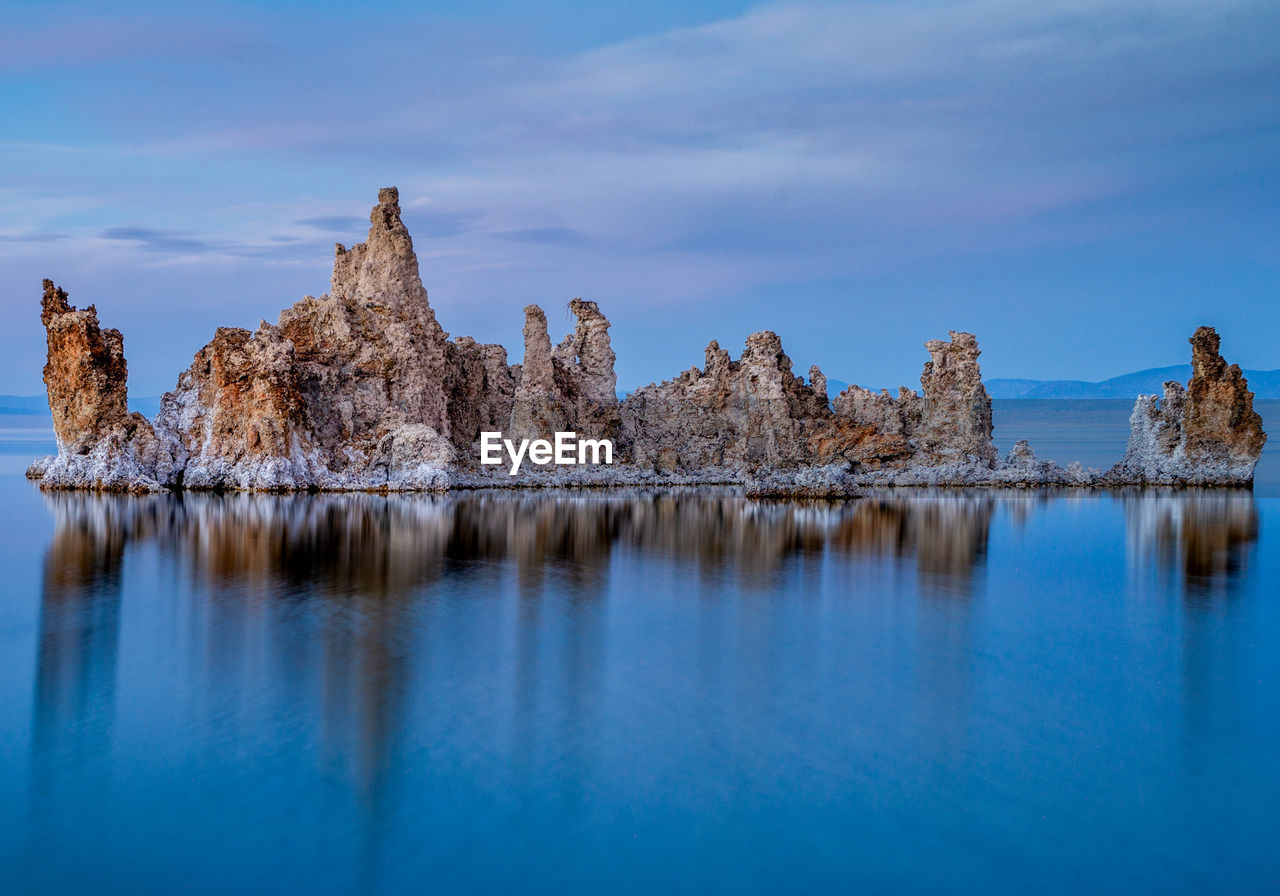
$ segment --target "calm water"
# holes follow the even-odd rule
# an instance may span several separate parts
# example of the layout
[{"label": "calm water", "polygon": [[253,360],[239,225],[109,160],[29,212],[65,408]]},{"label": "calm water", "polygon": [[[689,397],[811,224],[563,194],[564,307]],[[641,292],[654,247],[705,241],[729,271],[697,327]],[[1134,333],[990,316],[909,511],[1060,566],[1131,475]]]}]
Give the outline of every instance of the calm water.
[{"label": "calm water", "polygon": [[1280,883],[1280,499],[1244,492],[906,492],[843,504],[750,502],[729,492],[368,497],[180,496],[142,499],[42,494],[10,470],[0,475],[0,659],[0,892],[256,892],[268,879],[284,892],[1008,892],[1272,892]]}]

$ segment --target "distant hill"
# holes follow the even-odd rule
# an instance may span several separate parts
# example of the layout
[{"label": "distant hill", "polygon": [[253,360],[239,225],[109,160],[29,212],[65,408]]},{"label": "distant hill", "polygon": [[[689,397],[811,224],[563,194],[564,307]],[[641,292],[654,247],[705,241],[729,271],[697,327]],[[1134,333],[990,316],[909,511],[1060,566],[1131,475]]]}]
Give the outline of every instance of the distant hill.
[{"label": "distant hill", "polygon": [[43,396],[20,396],[0,395],[0,415],[32,415],[49,416],[48,400]]},{"label": "distant hill", "polygon": [[[1185,385],[1191,375],[1190,365],[1178,365],[1140,371],[1097,382],[1066,380],[993,379],[986,381],[986,387],[994,399],[1132,399],[1141,394],[1158,394],[1162,392],[1164,382],[1174,380]],[[1250,388],[1259,399],[1280,399],[1280,370],[1262,371],[1245,369],[1244,374]]]},{"label": "distant hill", "polygon": [[[1191,375],[1190,364],[1142,370],[1098,382],[1067,380],[1047,380],[998,378],[984,381],[988,392],[995,399],[1080,399],[1085,400],[1112,399],[1133,400],[1138,394],[1161,394],[1166,381],[1175,380],[1185,385]],[[1252,391],[1258,399],[1280,399],[1280,370],[1262,371],[1245,369],[1244,374]],[[828,393],[833,399],[849,384],[833,378],[828,378]],[[918,384],[913,382],[910,386],[918,391]],[[890,393],[898,394],[895,387]]]}]

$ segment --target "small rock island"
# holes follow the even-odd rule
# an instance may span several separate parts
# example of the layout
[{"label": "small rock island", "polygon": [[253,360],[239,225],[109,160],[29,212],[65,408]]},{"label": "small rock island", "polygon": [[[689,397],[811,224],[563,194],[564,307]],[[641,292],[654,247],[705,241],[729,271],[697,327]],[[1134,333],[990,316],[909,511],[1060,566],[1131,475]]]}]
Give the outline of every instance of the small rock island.
[{"label": "small rock island", "polygon": [[[1193,374],[1188,386],[1166,382],[1163,396],[1138,396],[1125,457],[1106,473],[1039,460],[1025,441],[1001,459],[993,443],[992,402],[982,382],[975,336],[958,332],[928,342],[920,393],[902,387],[897,396],[851,386],[831,401],[819,367],[798,378],[775,332],[753,333],[737,361],[712,340],[703,365],[618,399],[608,321],[594,301],[571,300],[576,328],[553,348],[543,308],[525,308],[523,363],[510,365],[504,347],[448,336],[431,310],[394,187],[380,190],[366,243],[337,248],[329,295],[304,298],[255,330],[220,327],[163,399],[154,421],[129,410],[122,333],[100,327],[95,306],[77,310],[51,280],[44,280],[42,321],[47,330],[48,358],[44,373],[59,453],[33,462],[27,474],[44,488],[142,492],[185,489],[271,491],[405,491],[484,487],[737,484],[758,495],[846,496],[865,486],[1011,486],[1250,485],[1266,438],[1241,369],[1222,360],[1216,331],[1201,326],[1191,338]],[[479,462],[483,432],[500,432],[508,439],[550,439],[559,431],[612,442],[615,460],[610,466],[524,466],[517,475]]]}]

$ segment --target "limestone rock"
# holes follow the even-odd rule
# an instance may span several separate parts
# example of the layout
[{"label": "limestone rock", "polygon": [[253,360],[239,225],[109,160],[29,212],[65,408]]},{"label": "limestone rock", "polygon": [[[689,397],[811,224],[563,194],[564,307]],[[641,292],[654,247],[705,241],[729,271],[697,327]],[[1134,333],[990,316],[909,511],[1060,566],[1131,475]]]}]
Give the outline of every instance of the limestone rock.
[{"label": "limestone rock", "polygon": [[[992,402],[982,383],[977,340],[967,332],[928,342],[920,393],[902,387],[896,396],[852,386],[829,401],[826,377],[815,364],[806,381],[795,374],[776,332],[753,333],[736,361],[713,340],[703,362],[671,380],[639,389],[619,404],[608,320],[595,302],[576,298],[568,303],[576,325],[553,349],[544,310],[533,304],[525,309],[523,362],[512,366],[503,347],[447,337],[431,309],[394,187],[380,191],[365,243],[337,247],[329,295],[306,297],[254,331],[220,327],[164,399],[154,424],[127,409],[127,369],[120,332],[101,328],[93,306],[77,311],[53,283],[45,280],[41,311],[49,345],[45,374],[59,454],[33,462],[27,474],[47,487],[145,491],[166,488],[264,490],[417,490],[480,486],[636,485],[734,483],[760,495],[845,497],[868,485],[941,485],[1248,484],[1266,438],[1240,369],[1222,360],[1215,331],[1202,327],[1193,338],[1193,376],[1187,388],[1167,383],[1163,400],[1143,395],[1135,408],[1126,459],[1108,474],[1040,460],[1023,441],[1002,461],[993,447]],[[524,466],[518,476],[479,462],[479,433],[498,430],[514,442],[572,430],[581,438],[613,440],[613,465]]]},{"label": "limestone rock", "polygon": [[507,365],[507,352],[501,345],[477,343],[473,338],[463,336],[446,344],[446,402],[449,418],[449,429],[458,462],[479,458],[478,439],[482,431],[504,431],[511,417],[520,368]]},{"label": "limestone rock", "polygon": [[635,390],[622,405],[624,436],[636,464],[653,466],[662,471],[733,470],[752,471],[851,463],[889,451],[873,426],[840,418],[830,409],[823,376],[817,388],[794,375],[776,333],[766,331],[749,335],[741,358],[736,362],[713,340],[706,349],[704,369],[692,368],[673,380]]},{"label": "limestone rock", "polygon": [[579,405],[583,408],[616,406],[616,375],[614,370],[615,356],[608,333],[611,324],[600,311],[597,302],[573,298],[568,305],[576,319],[575,331],[566,336],[553,352],[552,357],[570,385],[569,392]]},{"label": "limestone rock", "polygon": [[94,305],[79,311],[67,302],[68,294],[46,278],[43,283],[41,321],[46,326],[48,354],[44,374],[59,454],[32,465],[27,475],[41,480],[44,488],[78,488],[145,491],[159,488],[156,469],[167,461],[166,446],[160,443],[146,418],[127,409],[127,365],[120,331],[101,328]]},{"label": "limestone rock", "polygon": [[[183,487],[267,490],[392,488],[405,483],[439,484],[455,453],[445,446],[453,434],[447,398],[452,391],[460,424],[471,424],[484,415],[466,402],[484,387],[488,351],[471,340],[452,345],[437,322],[421,282],[411,238],[401,220],[397,190],[381,189],[366,242],[347,249],[337,245],[330,294],[319,298],[306,297],[281,313],[278,327],[264,322],[255,333],[222,327],[163,400],[156,426],[181,445]],[[404,457],[416,445],[424,451],[419,463]],[[470,374],[476,383],[459,382]]]},{"label": "limestone rock", "polygon": [[337,245],[330,295],[317,299],[308,297],[281,313],[278,332],[294,346],[294,361],[304,414],[302,422],[318,446],[329,469],[338,479],[370,482],[370,464],[383,438],[403,425],[422,424],[449,438],[452,432],[446,406],[446,367],[447,337],[435,318],[420,278],[411,239],[401,220],[397,190],[389,188],[380,191],[378,205],[373,208],[367,241],[347,249]]},{"label": "limestone rock", "polygon": [[576,319],[576,327],[553,351],[551,347],[545,312],[537,304],[525,307],[524,358],[512,405],[508,438],[548,438],[557,431],[573,431],[584,437],[618,440],[621,426],[616,389],[615,358],[608,333],[609,323],[595,302],[575,298],[568,304]]},{"label": "limestone rock", "polygon": [[886,391],[877,394],[855,385],[842,392],[834,402],[836,415],[873,428],[887,439],[893,450],[880,457],[871,469],[888,464],[922,466],[968,465],[991,470],[999,460],[992,439],[993,426],[991,400],[981,381],[976,338],[971,334],[951,331],[951,341],[931,340],[924,345],[932,358],[925,364],[921,379],[922,395],[903,387],[895,399]]},{"label": "limestone rock", "polygon": [[921,379],[923,403],[919,425],[913,436],[918,460],[920,454],[928,462],[968,462],[987,467],[994,466],[998,456],[992,440],[993,425],[991,400],[983,385],[977,359],[980,353],[973,334],[950,331],[951,341],[931,340],[925,345],[932,359],[925,364]]},{"label": "limestone rock", "polygon": [[546,438],[555,431],[568,431],[569,412],[563,397],[557,389],[553,357],[545,312],[537,305],[525,306],[525,323],[523,328],[524,350],[521,376],[514,393],[512,413],[507,431],[512,439]]},{"label": "limestone rock", "polygon": [[1201,326],[1189,340],[1192,347],[1192,376],[1186,388],[1175,382],[1166,382],[1162,399],[1154,395],[1139,396],[1130,418],[1131,434],[1124,458],[1109,474],[1111,481],[1159,484],[1250,484],[1266,438],[1259,415],[1252,408],[1253,397],[1238,365],[1228,365],[1219,353],[1220,339],[1214,328]]},{"label": "limestone rock", "polygon": [[68,294],[46,278],[43,282],[42,322],[46,328],[48,354],[44,374],[56,439],[60,450],[81,454],[114,429],[127,424],[130,416],[127,404],[127,364],[124,356],[122,334],[116,329],[101,330],[94,305],[78,310],[67,302]]},{"label": "limestone rock", "polygon": [[325,466],[318,448],[304,424],[306,409],[300,387],[293,343],[283,338],[277,328],[263,321],[256,333],[237,328],[218,328],[213,340],[197,354],[190,368],[180,376],[177,388],[163,397],[156,422],[157,430],[177,444],[182,486],[189,488],[289,489],[317,485]]}]

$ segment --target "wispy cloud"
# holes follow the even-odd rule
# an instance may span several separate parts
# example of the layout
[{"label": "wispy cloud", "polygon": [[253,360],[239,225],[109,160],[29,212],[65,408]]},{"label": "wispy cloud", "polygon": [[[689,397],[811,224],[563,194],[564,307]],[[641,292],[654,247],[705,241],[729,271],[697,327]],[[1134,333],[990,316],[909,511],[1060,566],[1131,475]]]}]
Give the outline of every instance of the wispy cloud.
[{"label": "wispy cloud", "polygon": [[301,226],[327,232],[349,232],[358,231],[365,223],[364,219],[355,216],[333,215],[297,219],[294,223]]},{"label": "wispy cloud", "polygon": [[[98,30],[103,47],[92,47],[96,21],[52,16],[0,44],[31,77],[3,89],[11,115],[0,143],[0,256],[29,258],[42,248],[23,234],[64,234],[59,251],[105,265],[217,264],[252,284],[267,263],[316,265],[307,289],[322,287],[331,242],[362,240],[376,187],[397,183],[433,298],[476,327],[493,317],[472,309],[590,290],[651,304],[724,303],[726,320],[741,307],[732,297],[796,284],[891,276],[961,260],[973,269],[1033,251],[1068,252],[1131,240],[1153,245],[1152,258],[1178,257],[1178,246],[1222,246],[1273,264],[1280,235],[1275,199],[1280,193],[1280,6],[1263,0],[952,0],[926,3],[770,3],[724,19],[564,53],[486,25],[462,25],[388,7],[334,10],[301,17],[219,16],[214,24],[176,11],[143,24],[125,11]],[[851,302],[832,319],[861,327],[868,311]],[[249,289],[236,300],[270,308],[288,298],[256,295]],[[164,46],[134,50],[129,28]],[[1012,298],[989,315],[1023,313]],[[37,126],[51,107],[59,127]],[[1081,323],[1076,342],[1094,337]],[[317,53],[339,40],[341,53]]]},{"label": "wispy cloud", "polygon": [[509,230],[496,231],[492,235],[500,239],[542,244],[550,244],[564,246],[588,246],[593,241],[580,231],[564,227],[526,227]]},{"label": "wispy cloud", "polygon": [[106,229],[101,234],[102,239],[137,243],[157,251],[186,253],[211,251],[219,248],[219,244],[207,240],[195,238],[183,232],[177,231],[165,231],[133,226],[119,226]]},{"label": "wispy cloud", "polygon": [[52,233],[0,233],[0,241],[14,243],[48,243],[60,241],[68,238],[68,234]]}]

